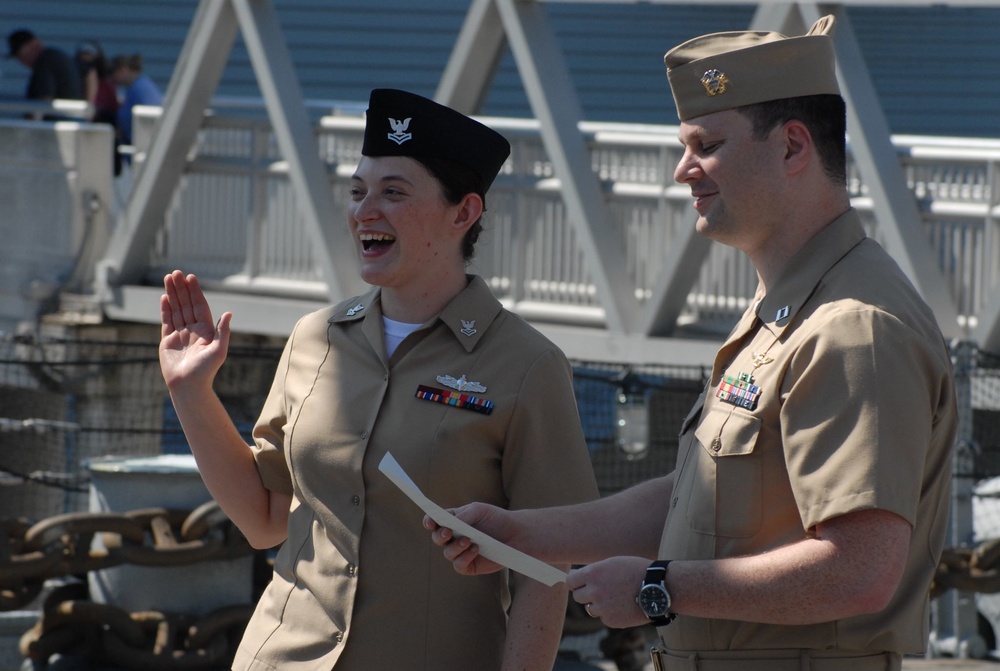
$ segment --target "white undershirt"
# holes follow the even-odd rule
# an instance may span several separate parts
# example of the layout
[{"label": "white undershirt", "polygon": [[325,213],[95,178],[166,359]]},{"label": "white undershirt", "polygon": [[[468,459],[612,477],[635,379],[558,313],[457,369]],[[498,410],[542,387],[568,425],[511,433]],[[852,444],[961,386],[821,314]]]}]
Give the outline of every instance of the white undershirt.
[{"label": "white undershirt", "polygon": [[391,357],[398,346],[407,336],[419,328],[422,324],[415,324],[396,321],[383,316],[382,318],[385,342],[386,342],[387,356]]}]

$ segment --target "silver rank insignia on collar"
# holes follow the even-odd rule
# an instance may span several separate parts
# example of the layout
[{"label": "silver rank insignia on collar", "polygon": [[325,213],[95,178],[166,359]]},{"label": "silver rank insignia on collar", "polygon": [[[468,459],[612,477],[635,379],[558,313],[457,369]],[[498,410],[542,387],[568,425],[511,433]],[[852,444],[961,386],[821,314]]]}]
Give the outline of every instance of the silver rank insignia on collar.
[{"label": "silver rank insignia on collar", "polygon": [[353,316],[359,312],[364,309],[363,304],[359,304],[354,307],[347,310],[346,313],[347,316]]},{"label": "silver rank insignia on collar", "polygon": [[475,328],[475,320],[465,321],[467,320],[460,320],[462,324],[463,328],[461,330],[462,333],[467,336],[471,336],[477,333],[477,331]]},{"label": "silver rank insignia on collar", "polygon": [[468,381],[464,374],[459,378],[455,378],[449,375],[440,375],[435,378],[438,382],[446,386],[457,390],[461,392],[482,393],[486,391],[486,387],[477,382]]},{"label": "silver rank insignia on collar", "polygon": [[790,306],[786,305],[781,308],[776,312],[775,321],[780,321],[788,316],[790,311]]}]

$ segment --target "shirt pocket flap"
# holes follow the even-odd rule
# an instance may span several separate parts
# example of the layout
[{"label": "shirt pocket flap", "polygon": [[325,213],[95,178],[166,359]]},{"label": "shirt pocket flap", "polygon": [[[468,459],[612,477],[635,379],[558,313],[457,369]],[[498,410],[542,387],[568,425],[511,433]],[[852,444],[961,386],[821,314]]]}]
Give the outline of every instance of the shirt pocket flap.
[{"label": "shirt pocket flap", "polygon": [[711,408],[704,416],[695,433],[697,440],[711,455],[719,457],[744,455],[751,454],[754,450],[760,430],[761,421],[758,417],[741,412],[735,408],[717,406]]}]

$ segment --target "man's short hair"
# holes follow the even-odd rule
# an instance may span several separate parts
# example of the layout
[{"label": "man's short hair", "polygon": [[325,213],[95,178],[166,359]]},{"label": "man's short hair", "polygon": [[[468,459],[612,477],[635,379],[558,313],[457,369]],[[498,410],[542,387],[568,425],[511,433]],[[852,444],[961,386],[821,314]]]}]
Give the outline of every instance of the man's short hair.
[{"label": "man's short hair", "polygon": [[5,58],[12,58],[16,57],[21,48],[36,38],[30,30],[21,29],[10,32],[7,37],[8,45],[8,52]]},{"label": "man's short hair", "polygon": [[751,121],[753,138],[758,141],[763,140],[772,129],[794,119],[802,122],[810,132],[825,173],[834,181],[846,185],[846,103],[840,95],[821,94],[817,95],[781,99],[752,104],[735,109]]}]

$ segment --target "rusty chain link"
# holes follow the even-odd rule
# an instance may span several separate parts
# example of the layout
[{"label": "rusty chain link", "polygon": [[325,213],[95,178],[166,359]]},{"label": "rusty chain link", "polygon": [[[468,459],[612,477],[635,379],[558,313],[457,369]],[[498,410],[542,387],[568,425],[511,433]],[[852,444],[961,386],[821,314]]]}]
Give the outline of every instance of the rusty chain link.
[{"label": "rusty chain link", "polygon": [[[20,609],[37,598],[47,579],[83,574],[125,564],[160,567],[188,565],[206,561],[235,559],[255,552],[213,500],[191,511],[151,508],[122,513],[70,513],[51,517],[34,524],[23,518],[0,520],[0,611]],[[45,599],[38,622],[19,640],[22,656],[43,664],[54,654],[84,657],[89,663],[104,663],[132,671],[227,669],[254,607],[246,604],[223,607],[202,617],[154,611],[131,613],[111,605],[91,602],[84,583],[70,583],[54,589]]]},{"label": "rusty chain link", "polygon": [[931,589],[931,598],[937,597],[951,589],[969,592],[988,593],[1000,592],[1000,539],[994,539],[984,542],[975,547],[946,548],[940,561]]},{"label": "rusty chain link", "polygon": [[228,668],[253,609],[253,604],[222,607],[202,617],[152,611],[129,613],[112,605],[94,603],[77,597],[85,596],[85,587],[79,584],[70,584],[54,590],[45,601],[41,616],[34,626],[20,638],[20,651],[23,656],[36,662],[45,662],[54,654],[86,658],[92,664],[111,664],[118,668],[140,671],[190,671],[220,668]]},{"label": "rusty chain link", "polygon": [[0,520],[0,611],[14,610],[23,607],[38,595],[46,579],[86,573],[127,563],[148,566],[180,566],[204,561],[233,559],[253,552],[251,547],[214,501],[210,501],[190,512],[160,508],[137,510],[122,514],[110,513],[70,513],[51,517],[34,524],[22,519]]}]

